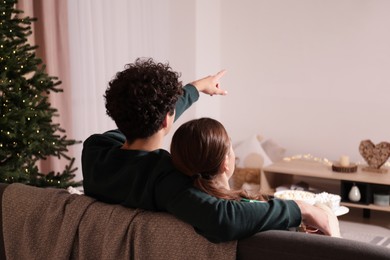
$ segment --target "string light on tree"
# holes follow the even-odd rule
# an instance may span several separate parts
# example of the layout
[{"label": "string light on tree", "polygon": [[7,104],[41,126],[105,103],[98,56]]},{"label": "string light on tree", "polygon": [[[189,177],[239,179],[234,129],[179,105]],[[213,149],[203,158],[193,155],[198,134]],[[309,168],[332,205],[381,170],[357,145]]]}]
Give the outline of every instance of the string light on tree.
[{"label": "string light on tree", "polygon": [[[57,109],[53,108],[48,101],[48,96],[63,91],[58,87],[61,83],[58,79],[47,74],[42,60],[37,57],[35,52],[36,46],[31,46],[27,39],[32,33],[31,26],[36,19],[28,17],[23,17],[23,12],[15,9],[17,0],[5,0],[0,2],[0,110],[1,114],[0,121],[0,176],[0,182],[20,182],[31,185],[65,187],[82,185],[73,181],[75,169],[73,166],[74,160],[67,155],[69,145],[73,145],[80,142],[66,138],[65,131],[57,124],[52,123],[52,118],[58,115]],[[68,160],[67,164],[62,172],[42,172],[37,166],[38,161],[43,160],[49,157],[55,157]]]}]

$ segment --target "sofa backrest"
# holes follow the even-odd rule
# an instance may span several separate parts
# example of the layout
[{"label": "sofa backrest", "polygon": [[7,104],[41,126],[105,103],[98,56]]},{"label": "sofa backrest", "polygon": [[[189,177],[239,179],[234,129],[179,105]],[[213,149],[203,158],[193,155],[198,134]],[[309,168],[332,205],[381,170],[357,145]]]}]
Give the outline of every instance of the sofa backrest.
[{"label": "sofa backrest", "polygon": [[0,225],[1,230],[0,235],[0,259],[6,259],[5,254],[4,244],[2,228],[3,223],[2,218],[2,199],[3,193],[5,189],[8,185],[9,184],[0,183]]},{"label": "sofa backrest", "polygon": [[193,227],[170,214],[163,212],[155,212],[138,209],[127,208],[122,206],[103,203],[84,195],[71,194],[64,189],[46,188],[40,188],[17,183],[7,185],[2,197],[2,230],[5,252],[5,256],[14,259],[218,259],[236,259],[236,241],[214,244],[194,231]]},{"label": "sofa backrest", "polygon": [[[241,260],[268,259],[276,260],[281,259],[285,260],[290,259],[309,260],[322,259],[343,260],[347,259],[360,260],[390,260],[390,250],[384,247],[361,242],[338,238],[295,232],[271,230],[270,231],[260,232],[248,238],[242,239],[237,242],[237,248],[236,257]],[[148,246],[158,243],[162,246],[159,253],[168,250],[170,242],[176,237],[183,236],[184,240],[177,239],[181,246],[181,252],[191,251],[187,248],[194,249],[194,241],[202,246],[207,246],[210,251],[214,250],[220,255],[226,256],[226,260],[235,255],[235,244],[216,245],[210,244],[202,237],[198,236],[189,225],[183,223],[166,213],[155,213],[162,214],[157,221],[153,212],[137,212],[139,217],[143,214],[143,218],[138,218],[138,222],[137,227],[134,233],[141,235],[152,227],[153,233]],[[94,209],[83,216],[81,227],[85,229],[92,228],[92,231],[101,230],[96,226],[98,222],[93,223],[94,219],[101,220],[114,212],[122,219],[121,215],[132,209],[125,209],[118,205],[110,205],[98,202],[91,204]],[[3,232],[3,203],[3,197],[4,191],[9,185],[0,183],[0,223],[2,223],[0,234],[0,259],[6,259]],[[206,255],[198,254],[196,259],[211,259]],[[63,195],[68,199],[75,199],[78,195]],[[120,242],[109,239],[113,246],[117,245],[120,246]],[[164,227],[169,225],[175,227],[168,230],[169,234]],[[31,191],[43,191],[40,187]],[[107,231],[113,234],[114,230],[108,228]],[[99,233],[91,235],[98,239]],[[196,238],[184,237],[188,235],[197,237]],[[112,208],[118,208],[118,211],[112,211]],[[171,252],[164,252],[168,256]],[[97,216],[95,210],[99,210]],[[126,248],[130,242],[126,242]],[[152,254],[148,257],[152,260]],[[99,225],[103,225],[101,221]],[[92,252],[89,256],[93,256]]]}]

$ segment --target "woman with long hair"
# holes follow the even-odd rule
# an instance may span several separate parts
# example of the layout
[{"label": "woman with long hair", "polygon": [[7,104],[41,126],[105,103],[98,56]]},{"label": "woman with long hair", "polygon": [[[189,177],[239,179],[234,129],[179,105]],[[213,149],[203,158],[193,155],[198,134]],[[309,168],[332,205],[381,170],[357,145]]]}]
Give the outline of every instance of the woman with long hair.
[{"label": "woman with long hair", "polygon": [[234,172],[235,166],[235,154],[233,149],[231,140],[225,128],[219,121],[209,118],[201,118],[189,121],[180,126],[176,131],[173,136],[171,144],[171,153],[173,162],[176,168],[185,174],[193,178],[195,187],[213,196],[224,199],[233,200],[254,200],[265,201],[264,197],[260,194],[251,194],[245,190],[233,190],[230,188],[229,181]]}]

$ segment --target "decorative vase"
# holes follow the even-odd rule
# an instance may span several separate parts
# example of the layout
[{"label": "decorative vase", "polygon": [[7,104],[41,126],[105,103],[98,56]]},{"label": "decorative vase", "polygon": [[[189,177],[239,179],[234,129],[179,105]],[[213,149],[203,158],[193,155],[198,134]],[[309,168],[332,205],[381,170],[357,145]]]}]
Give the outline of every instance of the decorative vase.
[{"label": "decorative vase", "polygon": [[350,191],[348,196],[351,201],[356,202],[360,201],[361,197],[360,191],[358,187],[355,183],[354,183]]}]

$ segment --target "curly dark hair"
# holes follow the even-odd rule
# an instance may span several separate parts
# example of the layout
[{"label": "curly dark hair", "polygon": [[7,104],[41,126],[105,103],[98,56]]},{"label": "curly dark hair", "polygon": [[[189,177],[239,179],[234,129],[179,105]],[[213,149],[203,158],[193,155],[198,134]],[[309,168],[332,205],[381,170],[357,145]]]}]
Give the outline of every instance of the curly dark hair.
[{"label": "curly dark hair", "polygon": [[127,64],[124,70],[117,73],[114,79],[109,82],[109,86],[105,92],[106,110],[107,114],[114,120],[119,130],[125,135],[128,142],[131,143],[140,138],[148,138],[161,129],[163,120],[167,114],[173,115],[176,103],[180,95],[183,95],[182,82],[179,80],[180,74],[172,70],[168,63],[165,64],[153,61],[153,59],[143,59],[139,58],[133,63]]}]

